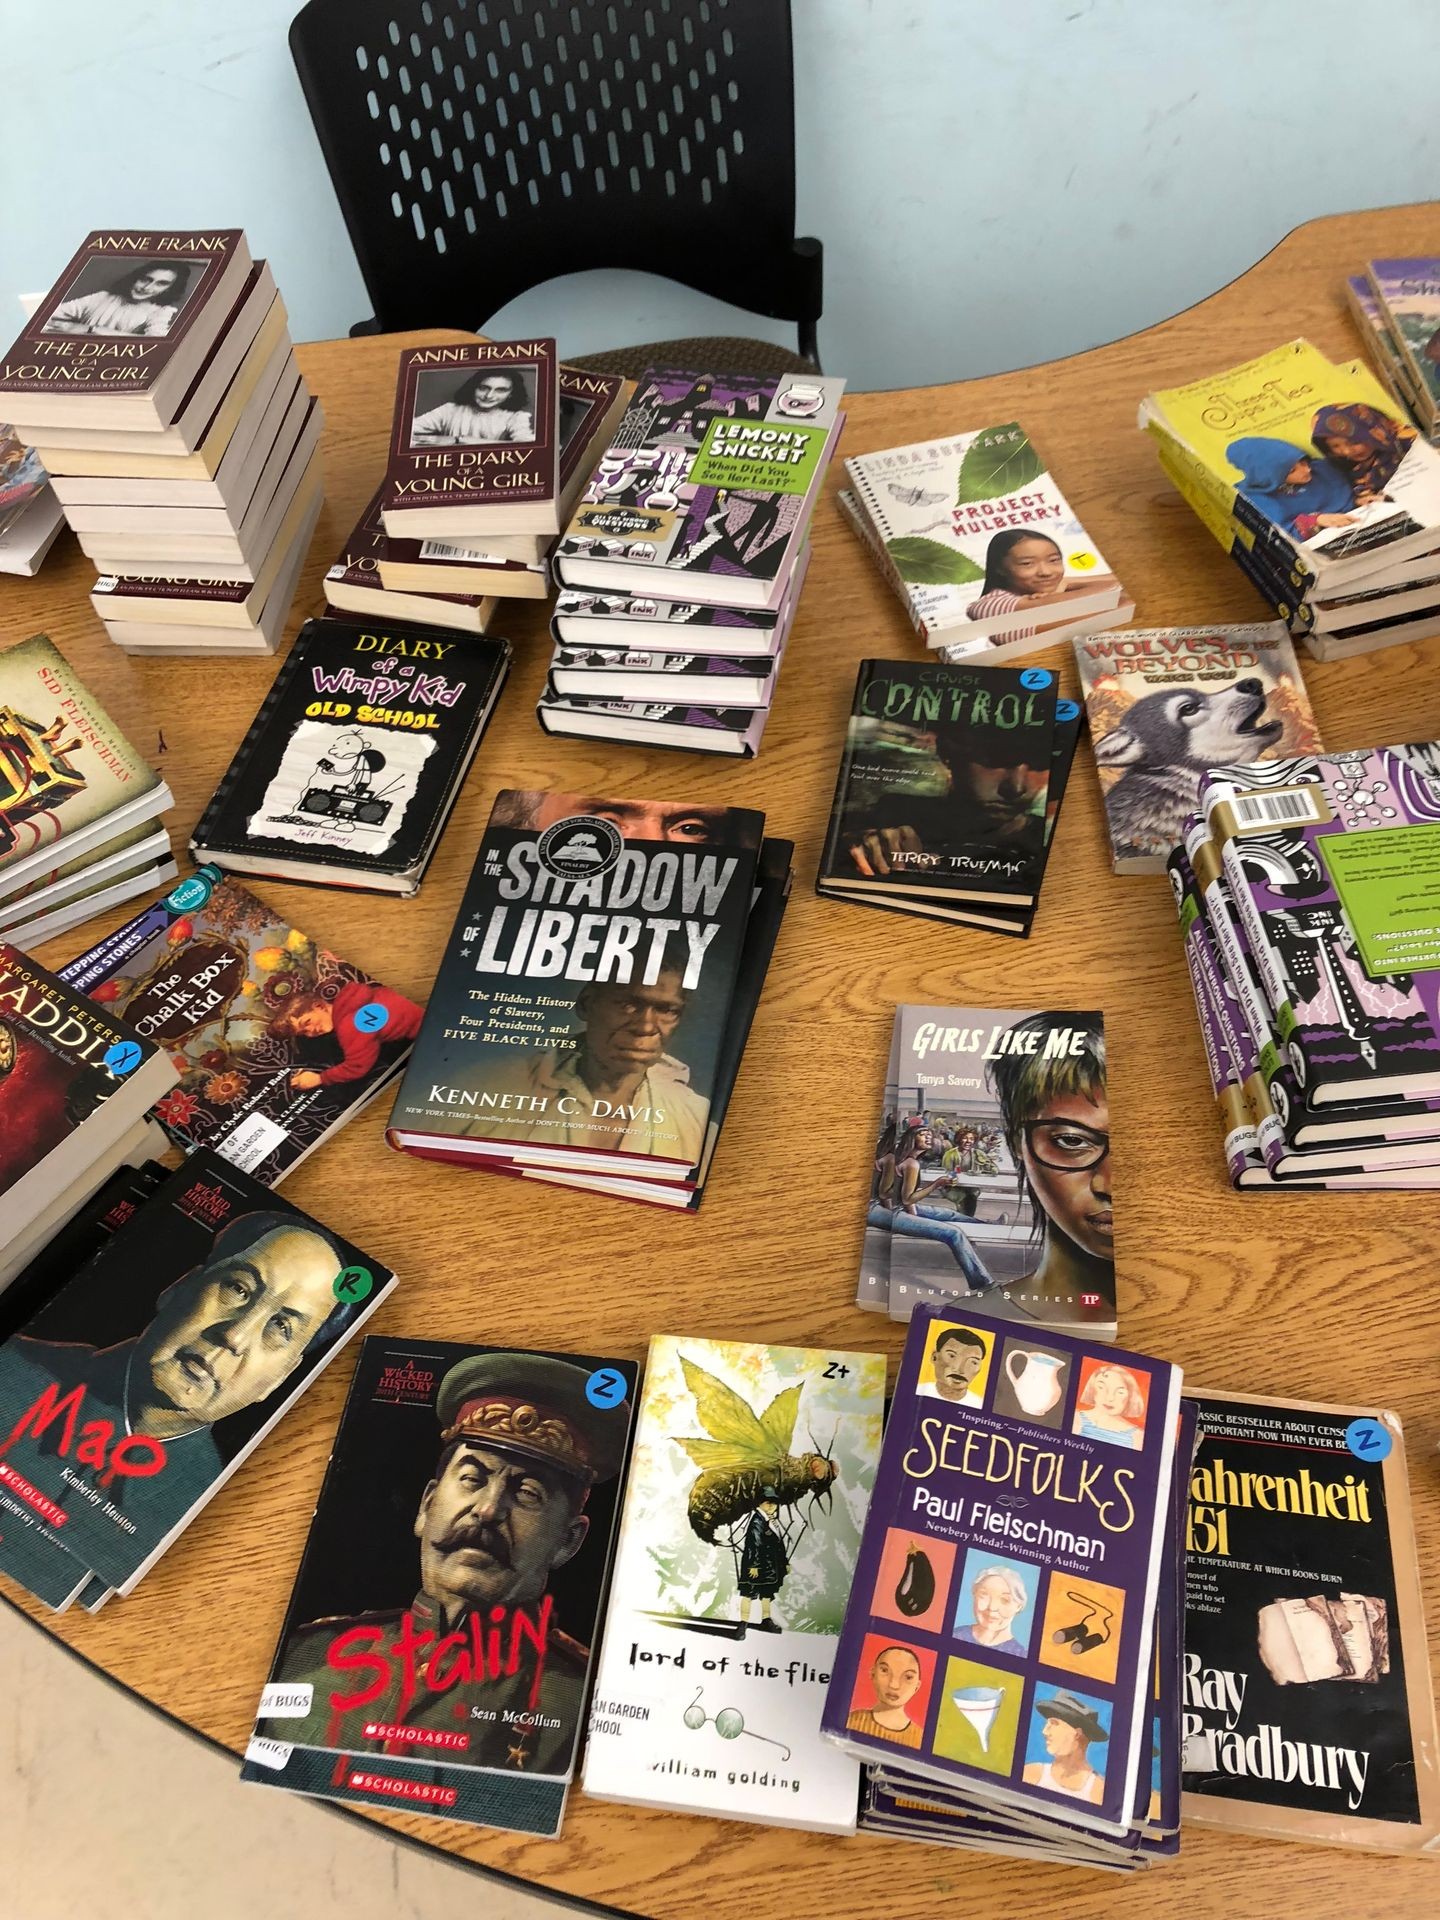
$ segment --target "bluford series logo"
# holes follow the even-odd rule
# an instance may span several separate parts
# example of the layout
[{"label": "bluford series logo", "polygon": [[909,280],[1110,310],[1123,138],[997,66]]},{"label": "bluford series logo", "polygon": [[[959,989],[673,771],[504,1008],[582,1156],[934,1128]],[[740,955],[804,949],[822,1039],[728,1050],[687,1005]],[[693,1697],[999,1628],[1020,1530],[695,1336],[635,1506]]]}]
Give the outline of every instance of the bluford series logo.
[{"label": "bluford series logo", "polygon": [[607,873],[616,863],[623,846],[622,836],[612,822],[601,817],[580,815],[568,817],[545,830],[536,845],[539,864],[554,877],[567,880],[586,879]]}]

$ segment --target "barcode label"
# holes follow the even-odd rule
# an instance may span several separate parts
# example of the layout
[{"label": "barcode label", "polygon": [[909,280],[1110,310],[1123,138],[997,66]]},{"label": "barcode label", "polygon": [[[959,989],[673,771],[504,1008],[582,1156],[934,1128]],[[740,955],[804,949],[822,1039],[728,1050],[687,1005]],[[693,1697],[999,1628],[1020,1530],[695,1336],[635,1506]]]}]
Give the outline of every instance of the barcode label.
[{"label": "barcode label", "polygon": [[1328,815],[1319,803],[1322,796],[1319,788],[1303,788],[1263,792],[1236,793],[1230,802],[1236,829],[1242,831],[1263,827],[1324,822]]},{"label": "barcode label", "polygon": [[119,576],[111,575],[102,575],[96,579],[93,591],[97,593],[111,593],[117,588]]},{"label": "barcode label", "polygon": [[425,539],[420,544],[420,556],[422,560],[440,559],[491,565],[505,564],[505,557],[482,550],[433,539]]}]

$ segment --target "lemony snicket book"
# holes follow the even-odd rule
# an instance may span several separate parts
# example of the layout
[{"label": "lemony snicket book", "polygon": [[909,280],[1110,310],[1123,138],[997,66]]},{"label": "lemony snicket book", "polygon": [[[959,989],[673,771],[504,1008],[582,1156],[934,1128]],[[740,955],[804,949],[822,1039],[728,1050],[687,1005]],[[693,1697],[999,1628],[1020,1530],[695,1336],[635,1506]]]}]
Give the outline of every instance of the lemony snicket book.
[{"label": "lemony snicket book", "polygon": [[651,1341],[590,1725],[583,1786],[590,1796],[720,1817],[846,1833],[855,1831],[858,1769],[820,1739],[820,1716],[878,1457],[885,1388],[882,1356],[662,1335]]},{"label": "lemony snicket book", "polygon": [[590,1648],[600,1613],[638,1373],[630,1360],[375,1335],[362,1349],[257,1718],[244,1776],[253,1782],[546,1834],[558,1831],[589,1692]]},{"label": "lemony snicket book", "polygon": [[1402,1431],[1393,1412],[1205,1391],[1194,1396],[1201,1435],[1189,1486],[1183,1695],[1185,1817],[1258,1834],[1399,1852],[1424,1851],[1440,1838],[1440,1763]]},{"label": "lemony snicket book", "polygon": [[203,1148],[190,1156],[35,1317],[0,1347],[0,1475],[61,1548],[120,1592],[128,1593],[386,1296],[396,1277],[382,1263]]}]

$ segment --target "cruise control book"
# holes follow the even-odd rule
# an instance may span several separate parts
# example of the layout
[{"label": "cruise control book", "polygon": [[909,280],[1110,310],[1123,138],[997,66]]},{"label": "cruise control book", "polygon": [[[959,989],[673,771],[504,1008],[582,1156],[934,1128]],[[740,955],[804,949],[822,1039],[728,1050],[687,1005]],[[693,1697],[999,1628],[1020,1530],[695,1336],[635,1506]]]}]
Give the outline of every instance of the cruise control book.
[{"label": "cruise control book", "polygon": [[417,892],[508,672],[512,650],[505,640],[378,620],[367,622],[308,620],[191,837],[192,853],[227,870],[412,895]]},{"label": "cruise control book", "polygon": [[660,1335],[651,1340],[589,1729],[583,1788],[592,1797],[740,1820],[848,1834],[855,1830],[859,1768],[820,1739],[820,1716],[875,1474],[884,1406],[884,1360],[878,1355]]},{"label": "cruise control book", "polygon": [[1185,1818],[1256,1834],[1398,1852],[1423,1851],[1440,1837],[1440,1760],[1402,1431],[1393,1412],[1224,1393],[1196,1393],[1200,1443],[1191,1477],[1187,1551],[1183,1701]]},{"label": "cruise control book", "polygon": [[439,969],[424,1026],[391,1115],[388,1138],[399,1150],[473,1155],[478,1163],[522,1151],[527,1163],[689,1182],[701,1157],[752,899],[764,816],[747,809],[509,789],[499,793]]},{"label": "cruise control book", "polygon": [[[1102,1343],[1022,1330],[958,1304],[950,1309],[918,1309],[911,1322],[822,1725],[842,1752],[964,1788],[976,1803],[1138,1846],[1151,1767],[1155,1620],[1168,1537],[1181,1375],[1171,1364]],[[961,1370],[950,1363],[956,1347],[975,1357]]]},{"label": "cruise control book", "polygon": [[843,420],[838,408],[845,381],[806,372],[761,376],[647,368],[556,549],[555,574],[563,588],[771,610],[781,602]]},{"label": "cruise control book", "polygon": [[386,1266],[210,1152],[200,1150],[166,1181],[28,1324],[0,1348],[0,1477],[75,1561],[127,1594],[389,1292],[395,1276]]},{"label": "cruise control book", "polygon": [[63,970],[60,978],[167,1050],[181,1077],[155,1109],[171,1140],[188,1151],[205,1145],[270,1187],[394,1080],[410,1051],[423,1011],[417,1004],[319,943],[217,867],[203,866]]},{"label": "cruise control book", "polygon": [[[635,1401],[637,1367],[626,1359],[373,1335],[362,1348],[247,1753],[246,1779],[406,1808],[524,1832],[557,1833],[586,1710],[591,1666]],[[336,1767],[334,1755],[362,1764]]]}]

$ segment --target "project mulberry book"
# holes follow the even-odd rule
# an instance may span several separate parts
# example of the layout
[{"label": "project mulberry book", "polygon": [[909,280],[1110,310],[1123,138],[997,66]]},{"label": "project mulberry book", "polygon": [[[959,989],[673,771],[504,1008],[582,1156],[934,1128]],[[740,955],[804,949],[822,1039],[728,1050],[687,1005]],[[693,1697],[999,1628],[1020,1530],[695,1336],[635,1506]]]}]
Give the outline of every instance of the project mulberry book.
[{"label": "project mulberry book", "polygon": [[259,1709],[243,1776],[248,1780],[370,1804],[388,1804],[523,1832],[558,1833],[589,1694],[591,1652],[606,1581],[639,1370],[629,1360],[374,1335],[362,1348]]},{"label": "project mulberry book", "polygon": [[[823,1718],[822,1730],[842,1752],[964,1788],[971,1802],[1137,1846],[1145,1821],[1136,1811],[1150,1777],[1156,1613],[1167,1538],[1181,1376],[1173,1365],[1102,1343],[1028,1333],[960,1307],[917,1310],[911,1322]],[[955,1346],[974,1356],[961,1378],[948,1359]]]},{"label": "project mulberry book", "polygon": [[875,1474],[885,1397],[883,1357],[823,1348],[801,1349],[660,1335],[651,1340],[589,1729],[583,1788],[592,1797],[841,1834],[854,1832],[858,1769],[820,1739],[820,1713]]},{"label": "project mulberry book", "polygon": [[307,621],[191,837],[192,854],[228,870],[411,896],[418,890],[505,681],[512,653],[506,640],[385,622]]},{"label": "project mulberry book", "polygon": [[406,1060],[422,1017],[421,1007],[313,939],[216,867],[205,865],[61,972],[61,979],[162,1047],[180,1071],[180,1084],[157,1104],[156,1115],[176,1143],[188,1151],[205,1145],[270,1187],[392,1082]]},{"label": "project mulberry book", "polygon": [[759,376],[648,368],[556,549],[554,572],[562,587],[771,610],[782,602],[843,417],[838,410],[844,380],[805,373]]},{"label": "project mulberry book", "polygon": [[1183,1717],[1185,1818],[1256,1834],[1397,1852],[1426,1851],[1440,1838],[1440,1760],[1401,1424],[1392,1412],[1243,1395],[1196,1394],[1200,1440],[1191,1477],[1186,1577]]},{"label": "project mulberry book", "polygon": [[0,1353],[0,1475],[64,1551],[121,1593],[128,1593],[388,1294],[396,1278],[388,1268],[212,1153],[200,1150],[166,1181]]}]

